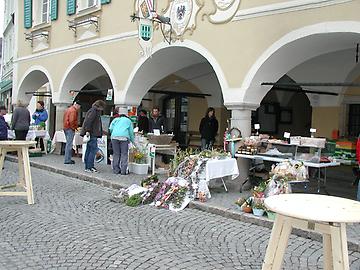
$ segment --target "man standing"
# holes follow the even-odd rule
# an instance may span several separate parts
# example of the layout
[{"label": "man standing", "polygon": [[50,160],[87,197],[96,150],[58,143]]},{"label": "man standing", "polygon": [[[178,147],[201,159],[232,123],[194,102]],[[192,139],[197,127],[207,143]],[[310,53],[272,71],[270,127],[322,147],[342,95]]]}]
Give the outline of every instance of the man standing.
[{"label": "man standing", "polygon": [[85,117],[80,135],[88,137],[84,159],[85,165],[85,172],[97,172],[97,170],[94,166],[94,161],[96,154],[98,150],[97,139],[102,137],[103,132],[102,129],[101,116],[101,112],[105,109],[106,103],[102,100],[98,100],[93,103],[92,108],[89,109]]},{"label": "man standing", "polygon": [[165,121],[163,117],[159,115],[160,113],[160,111],[158,107],[154,107],[152,110],[152,114],[149,120],[149,133],[154,133],[154,131],[155,129],[160,131],[160,133],[164,133],[166,132],[165,125]]},{"label": "man standing", "polygon": [[63,123],[63,127],[66,139],[65,154],[65,159],[64,164],[75,164],[75,161],[71,159],[72,155],[72,151],[73,141],[75,133],[75,131],[78,127],[78,110],[79,112],[81,106],[78,102],[74,102],[72,106],[67,109],[64,114]]}]

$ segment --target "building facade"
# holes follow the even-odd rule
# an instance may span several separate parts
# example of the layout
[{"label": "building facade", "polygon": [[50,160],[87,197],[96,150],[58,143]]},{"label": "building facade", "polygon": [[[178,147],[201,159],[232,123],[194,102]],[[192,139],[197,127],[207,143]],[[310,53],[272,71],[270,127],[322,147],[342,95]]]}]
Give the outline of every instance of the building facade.
[{"label": "building facade", "polygon": [[[209,1],[191,0],[151,1],[144,0],[124,1],[96,0],[24,0],[19,2],[15,19],[16,33],[13,103],[20,99],[30,101],[31,94],[47,83],[56,111],[56,129],[60,129],[63,110],[72,102],[75,93],[87,95],[88,101],[106,95],[107,89],[113,89],[113,104],[120,106],[141,106],[148,108],[159,104],[167,118],[179,115],[170,125],[189,131],[196,131],[200,120],[208,106],[215,107],[223,131],[227,119],[231,119],[231,125],[238,127],[245,136],[251,134],[252,120],[260,122],[264,130],[277,134],[303,123],[294,133],[307,133],[311,126],[318,129],[318,136],[330,137],[335,129],[344,135],[360,132],[360,119],[355,112],[360,101],[358,83],[360,79],[360,69],[357,63],[358,53],[356,49],[360,39],[360,0],[213,0]],[[270,130],[275,125],[277,130]]]},{"label": "building facade", "polygon": [[0,101],[7,107],[10,112],[11,106],[13,78],[13,61],[15,53],[15,45],[16,39],[15,12],[17,8],[17,1],[5,0],[4,3],[4,26],[2,44],[1,74],[0,91]]}]

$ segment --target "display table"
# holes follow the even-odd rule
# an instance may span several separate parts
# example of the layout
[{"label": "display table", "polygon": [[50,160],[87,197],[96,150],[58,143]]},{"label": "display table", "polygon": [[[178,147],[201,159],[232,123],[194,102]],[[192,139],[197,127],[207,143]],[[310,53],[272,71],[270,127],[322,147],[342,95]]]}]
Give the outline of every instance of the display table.
[{"label": "display table", "polygon": [[18,158],[19,184],[16,184],[25,188],[25,192],[10,191],[6,192],[4,191],[0,191],[0,196],[26,196],[29,204],[34,204],[34,200],[31,175],[28,148],[36,145],[36,141],[0,141],[0,175],[1,175],[4,163],[5,157],[7,152],[11,152],[16,151]]},{"label": "display table", "polygon": [[352,200],[337,197],[311,194],[283,194],[269,197],[265,199],[265,204],[268,209],[277,213],[275,221],[273,226],[262,269],[265,270],[276,270],[281,269],[284,254],[292,228],[298,228],[304,230],[317,232],[323,234],[324,262],[324,269],[336,269],[349,270],[348,252],[346,230],[346,223],[360,222],[360,203]]},{"label": "display table", "polygon": [[[26,137],[26,140],[33,141],[36,139],[34,138],[42,138],[45,140],[51,139],[50,138],[50,136],[47,130],[29,130]],[[15,131],[13,130],[8,130],[8,139],[13,140],[11,139],[15,139]]]},{"label": "display table", "polygon": [[[323,181],[326,191],[327,172],[327,168],[329,167],[333,167],[340,166],[340,162],[319,163],[309,162],[304,161],[306,162],[303,162],[304,166],[308,168],[315,168],[319,169],[317,180],[318,182],[318,194],[320,191],[320,185],[321,181]],[[252,155],[240,154],[236,154],[235,157],[243,158],[247,159],[268,161],[278,163],[288,160],[288,158],[283,158],[270,156],[260,155]],[[324,171],[324,178],[321,178],[321,169],[325,170]]]},{"label": "display table", "polygon": [[175,159],[176,157],[178,144],[177,143],[166,145],[164,145],[148,144],[151,161],[152,175],[156,174],[155,173],[155,159],[156,153],[166,154],[173,155]]},{"label": "display table", "polygon": [[[52,143],[54,144],[57,143],[66,143],[66,139],[65,134],[63,130],[59,131],[56,131],[53,137]],[[76,150],[79,145],[80,147],[83,143],[83,137],[80,136],[80,132],[75,132],[74,138],[73,141],[73,149]]]},{"label": "display table", "polygon": [[228,191],[225,183],[223,178],[227,176],[231,176],[233,180],[234,179],[239,176],[239,172],[237,162],[235,158],[228,158],[224,159],[214,159],[207,161],[205,169],[205,178],[208,183],[211,179],[214,179],[221,178],[224,187],[226,191]]}]

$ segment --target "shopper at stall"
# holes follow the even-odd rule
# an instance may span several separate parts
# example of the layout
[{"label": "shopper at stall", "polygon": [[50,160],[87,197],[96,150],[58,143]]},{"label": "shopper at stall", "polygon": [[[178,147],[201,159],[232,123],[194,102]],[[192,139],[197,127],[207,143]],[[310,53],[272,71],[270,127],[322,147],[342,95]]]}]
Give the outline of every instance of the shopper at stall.
[{"label": "shopper at stall", "polygon": [[23,102],[19,100],[17,103],[12,115],[11,126],[15,131],[15,139],[18,140],[26,140],[26,137],[29,129],[31,118],[29,110],[25,107],[27,107]]},{"label": "shopper at stall", "polygon": [[37,125],[44,125],[48,118],[48,114],[44,107],[44,102],[42,101],[38,101],[36,104],[36,109],[32,116],[33,121],[34,119],[34,124]]},{"label": "shopper at stall", "polygon": [[152,110],[152,112],[151,116],[149,120],[149,133],[154,133],[154,130],[159,130],[161,134],[166,132],[165,121],[165,119],[161,116],[160,115],[160,111],[158,107],[154,107]]},{"label": "shopper at stall", "polygon": [[75,101],[73,105],[66,109],[63,119],[63,128],[66,140],[65,153],[65,157],[64,164],[75,164],[75,161],[71,159],[72,155],[73,141],[75,134],[76,129],[78,129],[78,110],[79,112],[81,106],[79,102]]},{"label": "shopper at stall", "polygon": [[97,139],[102,137],[102,133],[101,112],[105,109],[106,103],[102,100],[98,100],[93,103],[91,108],[86,113],[82,128],[80,135],[84,137],[84,141],[87,141],[86,145],[86,149],[84,158],[85,166],[85,172],[97,172],[97,170],[94,166],[94,162],[96,154],[98,150]]},{"label": "shopper at stall", "polygon": [[[36,104],[36,109],[32,116],[33,121],[34,119],[34,123],[35,125],[39,125],[42,126],[45,130],[45,122],[46,122],[48,118],[48,114],[44,107],[44,102],[42,101],[38,101]],[[40,145],[41,151],[44,151],[44,142],[42,138],[40,138],[36,137],[35,139],[39,145],[40,142]]]},{"label": "shopper at stall", "polygon": [[8,138],[8,131],[9,127],[5,120],[4,115],[6,115],[7,111],[5,106],[0,106],[0,140],[7,140]]},{"label": "shopper at stall", "polygon": [[134,143],[134,134],[132,121],[128,118],[126,109],[120,108],[119,111],[119,117],[115,118],[111,123],[109,128],[111,135],[111,140],[113,151],[113,160],[112,165],[113,173],[116,174],[127,175],[128,160],[128,156],[129,142]]},{"label": "shopper at stall", "polygon": [[138,118],[138,126],[139,132],[143,132],[141,133],[146,134],[149,132],[149,119],[148,119],[146,110],[142,110],[144,109],[140,110]]},{"label": "shopper at stall", "polygon": [[218,122],[215,116],[215,110],[213,107],[209,107],[207,110],[205,117],[201,120],[200,124],[199,129],[201,136],[201,150],[210,149],[208,150],[212,149],[218,130]]}]

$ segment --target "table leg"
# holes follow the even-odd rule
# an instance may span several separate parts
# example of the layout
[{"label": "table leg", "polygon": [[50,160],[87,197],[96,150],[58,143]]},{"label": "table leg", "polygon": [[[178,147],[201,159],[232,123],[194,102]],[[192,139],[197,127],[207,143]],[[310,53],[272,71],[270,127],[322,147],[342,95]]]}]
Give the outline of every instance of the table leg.
[{"label": "table leg", "polygon": [[221,178],[225,191],[228,192],[228,190],[224,180],[222,176]]},{"label": "table leg", "polygon": [[2,148],[0,154],[0,175],[1,177],[3,167],[4,165],[4,163],[7,151],[6,149]]},{"label": "table leg", "polygon": [[348,250],[347,243],[346,229],[346,225],[345,223],[341,223],[339,227],[331,226],[331,241],[332,247],[333,269],[335,270],[349,270]]},{"label": "table leg", "polygon": [[280,270],[282,262],[285,251],[292,228],[290,220],[283,216],[277,213],[273,227],[268,246],[266,252],[265,259],[261,270]]},{"label": "table leg", "polygon": [[21,151],[23,158],[22,166],[23,166],[26,189],[28,201],[28,204],[34,204],[34,198],[33,194],[32,181],[30,167],[30,163],[28,151],[28,148],[24,147],[22,147]]},{"label": "table leg", "polygon": [[26,185],[24,175],[23,157],[23,154],[21,149],[17,149],[18,163],[19,180],[18,182],[23,186],[25,186]]},{"label": "table leg", "polygon": [[324,270],[333,270],[333,261],[331,247],[332,246],[331,239],[331,235],[329,234],[325,234],[324,232],[323,237],[323,252]]}]

